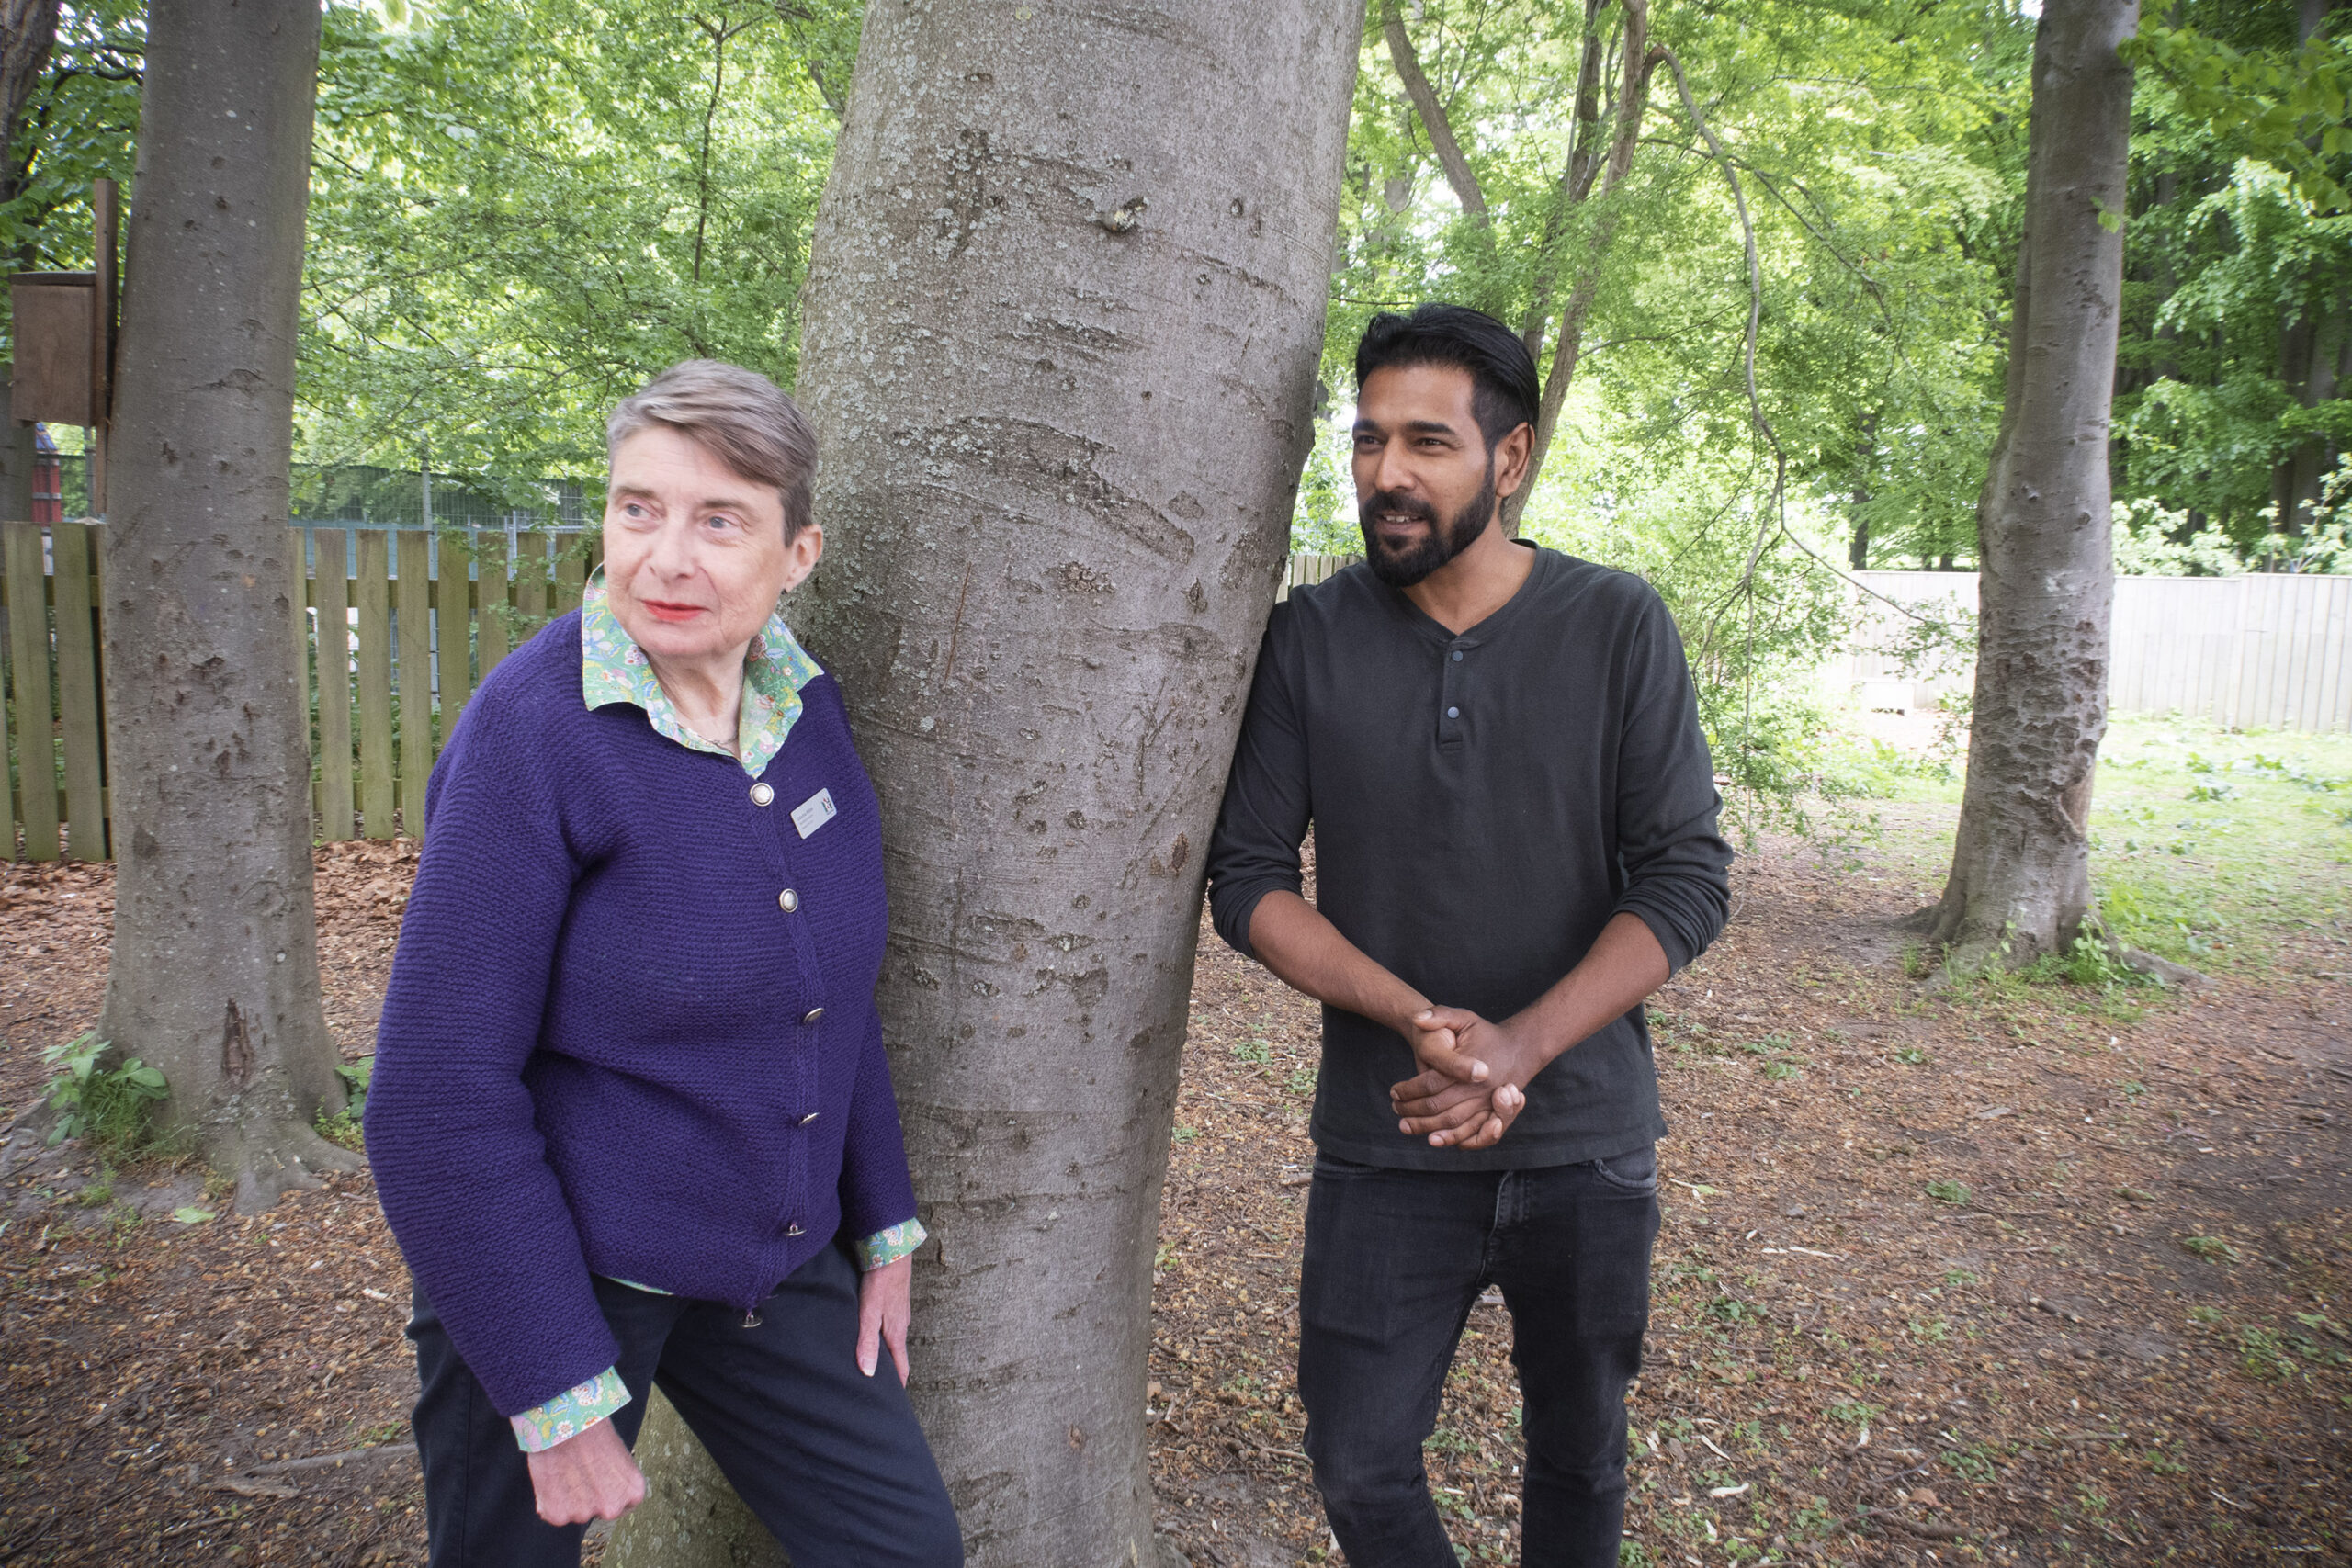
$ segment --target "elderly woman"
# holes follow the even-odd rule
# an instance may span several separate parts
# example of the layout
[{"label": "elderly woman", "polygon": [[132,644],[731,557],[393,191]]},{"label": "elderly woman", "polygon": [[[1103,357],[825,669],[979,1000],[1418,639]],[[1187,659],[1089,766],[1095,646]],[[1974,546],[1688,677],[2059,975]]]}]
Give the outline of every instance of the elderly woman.
[{"label": "elderly woman", "polygon": [[[659,1385],[797,1566],[960,1563],[956,1517],[904,1391],[910,1253],[922,1241],[874,1000],[887,924],[876,805],[834,682],[798,645],[776,606],[818,564],[824,536],[810,515],[814,438],[797,409],[763,376],[698,360],[673,367],[618,406],[609,422],[605,565],[578,614],[552,622],[483,681],[430,779],[424,842],[382,1017],[365,1132],[383,1206],[416,1282],[412,1323],[422,1388],[414,1414],[435,1568],[576,1564],[584,1524],[619,1517],[646,1495],[629,1451],[651,1386]],[[886,1342],[898,1375],[874,1375]]]}]

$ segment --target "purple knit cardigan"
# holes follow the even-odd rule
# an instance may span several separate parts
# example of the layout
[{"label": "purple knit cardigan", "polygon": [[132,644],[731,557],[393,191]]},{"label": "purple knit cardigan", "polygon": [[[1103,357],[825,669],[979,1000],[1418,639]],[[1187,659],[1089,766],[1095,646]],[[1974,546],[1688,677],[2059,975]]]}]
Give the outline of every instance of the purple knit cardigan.
[{"label": "purple knit cardigan", "polygon": [[[635,706],[584,707],[577,614],[550,624],[496,668],[468,705],[428,784],[424,845],[383,1010],[364,1126],[381,1204],[415,1279],[502,1416],[529,1409],[614,1364],[617,1348],[590,1287],[595,1274],[748,1309],[841,1231],[863,1237],[914,1216],[915,1204],[874,999],[887,924],[876,797],[853,744],[837,683],[826,673],[803,688],[804,712],[757,784],[730,758],[692,750],[657,734]],[[792,809],[826,790],[838,812],[802,838]]]}]

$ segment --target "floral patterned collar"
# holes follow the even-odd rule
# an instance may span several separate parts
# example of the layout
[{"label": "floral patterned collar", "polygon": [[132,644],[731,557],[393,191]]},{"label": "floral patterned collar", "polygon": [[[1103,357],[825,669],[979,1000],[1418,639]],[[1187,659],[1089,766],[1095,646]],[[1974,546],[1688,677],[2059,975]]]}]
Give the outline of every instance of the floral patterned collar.
[{"label": "floral patterned collar", "polygon": [[[662,689],[644,653],[610,609],[602,570],[585,585],[581,614],[583,700],[590,709],[619,702],[639,707],[655,731],[689,749],[725,756],[728,750],[689,729]],[[779,613],[773,615],[748,648],[736,756],[747,774],[756,779],[779,752],[804,708],[799,690],[821,671],[815,660],[803,649]]]}]

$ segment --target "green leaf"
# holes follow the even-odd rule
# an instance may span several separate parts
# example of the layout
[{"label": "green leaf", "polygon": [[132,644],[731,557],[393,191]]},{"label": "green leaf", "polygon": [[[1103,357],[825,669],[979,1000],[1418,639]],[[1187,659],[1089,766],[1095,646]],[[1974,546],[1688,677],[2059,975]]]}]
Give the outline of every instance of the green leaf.
[{"label": "green leaf", "polygon": [[174,1210],[171,1218],[184,1224],[196,1224],[209,1222],[216,1217],[215,1212],[194,1206],[184,1206]]}]

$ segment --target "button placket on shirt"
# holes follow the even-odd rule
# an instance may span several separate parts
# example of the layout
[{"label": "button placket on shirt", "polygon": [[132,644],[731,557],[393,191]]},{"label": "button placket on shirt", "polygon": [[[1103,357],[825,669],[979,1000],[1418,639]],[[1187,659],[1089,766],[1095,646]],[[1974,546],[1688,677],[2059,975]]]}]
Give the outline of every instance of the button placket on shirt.
[{"label": "button placket on shirt", "polygon": [[1442,662],[1442,678],[1438,711],[1437,734],[1441,746],[1459,746],[1466,739],[1468,661],[1464,655],[1477,645],[1457,638],[1449,644]]}]

